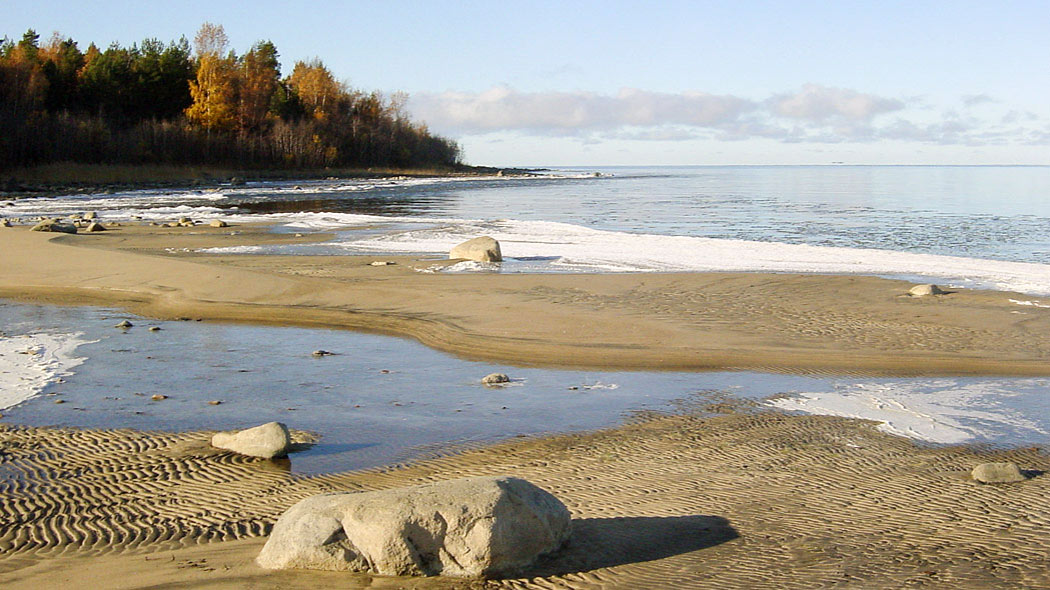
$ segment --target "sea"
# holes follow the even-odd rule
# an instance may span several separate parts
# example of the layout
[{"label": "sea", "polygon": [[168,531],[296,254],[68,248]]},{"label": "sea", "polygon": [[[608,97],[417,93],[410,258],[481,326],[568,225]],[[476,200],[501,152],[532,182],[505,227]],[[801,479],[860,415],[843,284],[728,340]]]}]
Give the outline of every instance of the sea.
[{"label": "sea", "polygon": [[[336,237],[324,243],[212,249],[217,253],[333,255],[361,254],[441,257],[456,243],[483,234],[499,239],[506,261],[499,265],[467,263],[429,269],[433,272],[592,273],[748,271],[864,274],[971,288],[1013,291],[1018,313],[1050,313],[1050,167],[881,166],[549,167],[528,175],[261,182],[199,189],[155,189],[0,201],[0,217],[24,218],[95,212],[103,222],[225,219],[230,223],[269,222],[277,232],[327,231]],[[732,373],[597,372],[538,369],[464,361],[404,339],[349,332],[188,322],[157,322],[108,309],[45,307],[0,302],[0,410],[13,423],[171,430],[234,428],[275,419],[319,434],[321,442],[292,460],[293,469],[308,473],[384,465],[507,437],[602,428],[646,412],[670,412],[711,399],[737,398],[792,411],[863,417],[880,421],[882,430],[928,443],[1045,444],[1050,436],[1050,379],[991,378],[871,379]],[[510,386],[495,390],[480,386],[480,377],[496,370],[515,377]],[[125,317],[137,325],[125,332],[111,326]],[[318,359],[308,354],[318,347],[338,353]],[[151,400],[160,391],[169,399]]]}]

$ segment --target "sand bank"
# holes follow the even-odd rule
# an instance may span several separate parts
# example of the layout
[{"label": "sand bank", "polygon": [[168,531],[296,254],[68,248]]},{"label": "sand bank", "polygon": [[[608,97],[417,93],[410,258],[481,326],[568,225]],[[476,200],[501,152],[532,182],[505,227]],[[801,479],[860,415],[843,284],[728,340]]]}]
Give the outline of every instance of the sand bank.
[{"label": "sand bank", "polygon": [[473,359],[529,365],[647,369],[730,369],[874,375],[1050,375],[1050,309],[1013,303],[1032,299],[1015,293],[963,290],[944,296],[913,298],[904,296],[909,283],[869,277],[738,273],[564,275],[437,274],[415,272],[437,263],[410,257],[382,257],[398,265],[370,267],[371,257],[219,256],[195,253],[197,248],[324,239],[320,236],[271,235],[263,228],[162,228],[135,226],[95,235],[53,236],[20,228],[0,229],[0,296],[34,302],[115,305],[146,316],[351,328],[413,337],[428,345]]},{"label": "sand bank", "polygon": [[898,588],[912,585],[945,588],[1041,587],[1050,584],[1045,506],[1050,499],[1046,475],[1006,486],[979,485],[967,477],[974,464],[989,460],[1012,460],[1031,470],[1050,470],[1049,457],[1035,448],[983,453],[966,447],[921,448],[906,440],[876,431],[869,422],[829,417],[744,412],[712,417],[693,415],[649,417],[617,429],[534,440],[522,439],[400,468],[308,477],[292,476],[277,462],[241,458],[207,448],[208,433],[171,434],[1,427],[0,536],[0,584],[9,589],[55,587],[74,579],[107,588],[193,587],[200,588],[422,587],[483,587],[482,583],[439,579],[414,580],[316,572],[266,572],[251,564],[276,516],[301,497],[332,490],[373,490],[473,475],[514,473],[555,493],[573,512],[575,531],[568,547],[518,578],[486,583],[491,588],[810,588],[817,587]]}]

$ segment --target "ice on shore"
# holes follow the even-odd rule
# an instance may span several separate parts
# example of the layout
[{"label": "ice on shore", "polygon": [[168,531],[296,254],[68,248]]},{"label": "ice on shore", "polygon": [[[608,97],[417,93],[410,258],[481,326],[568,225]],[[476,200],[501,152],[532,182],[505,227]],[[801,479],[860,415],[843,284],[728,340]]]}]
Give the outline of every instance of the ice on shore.
[{"label": "ice on shore", "polygon": [[10,408],[38,394],[47,386],[72,373],[73,369],[83,363],[87,358],[74,356],[77,347],[88,342],[82,339],[83,333],[59,334],[38,333],[0,338],[0,409]]},{"label": "ice on shore", "polygon": [[[327,253],[445,253],[456,244],[476,235],[488,235],[499,241],[510,265],[504,264],[504,271],[513,271],[514,261],[542,261],[553,271],[596,272],[770,272],[847,274],[902,277],[927,277],[961,286],[1022,292],[1034,295],[1050,295],[1050,265],[882,250],[610,231],[557,222],[510,220],[491,221],[456,219],[378,217],[335,213],[317,214],[298,213],[284,220],[292,226],[331,229],[366,224],[399,224],[403,227],[386,232],[350,232],[320,246]],[[288,253],[298,246],[215,248],[214,253]],[[534,272],[543,268],[529,263],[526,270]]]},{"label": "ice on shore", "polygon": [[1021,439],[1038,440],[1050,436],[1050,426],[1045,413],[1038,406],[1043,405],[1050,382],[1041,379],[1019,380],[982,380],[963,382],[950,379],[900,381],[888,383],[865,383],[839,384],[831,391],[803,393],[769,400],[769,405],[785,410],[815,414],[867,419],[880,422],[878,429],[892,434],[934,443],[993,442]]}]

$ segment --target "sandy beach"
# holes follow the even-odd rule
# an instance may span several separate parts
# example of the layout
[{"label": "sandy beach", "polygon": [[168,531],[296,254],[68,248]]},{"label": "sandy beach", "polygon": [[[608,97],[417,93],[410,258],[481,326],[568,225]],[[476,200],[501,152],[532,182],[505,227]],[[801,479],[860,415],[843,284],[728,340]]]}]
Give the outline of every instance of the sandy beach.
[{"label": "sandy beach", "polygon": [[[671,414],[643,416],[624,426],[599,432],[510,441],[396,468],[308,477],[293,475],[281,461],[254,460],[211,449],[206,432],[163,433],[0,426],[0,582],[6,588],[58,587],[88,580],[103,588],[312,588],[329,586],[369,588],[634,588],[699,587],[751,588],[1050,587],[1050,562],[1045,552],[1048,456],[1039,448],[999,450],[957,446],[927,447],[877,431],[871,422],[820,416],[788,416],[736,401]],[[744,369],[809,374],[888,375],[1050,375],[1050,310],[1016,304],[1031,298],[1015,293],[963,290],[934,297],[908,298],[909,282],[868,277],[770,274],[499,275],[419,272],[442,262],[406,257],[219,256],[196,253],[196,248],[325,239],[325,235],[272,234],[263,226],[172,228],[121,226],[101,235],[58,236],[0,227],[0,297],[39,303],[116,306],[145,316],[345,328],[407,336],[462,357],[527,365],[695,370]],[[317,572],[268,572],[252,564],[277,516],[300,498],[327,491],[381,489],[490,473],[521,476],[557,495],[572,511],[575,532],[567,548],[519,578],[494,581],[390,578]],[[1033,477],[1015,485],[979,485],[968,476],[973,465],[990,460],[1015,461]],[[374,259],[397,262],[373,268]]]},{"label": "sandy beach", "polygon": [[1050,375],[1050,310],[1013,303],[1031,298],[1017,293],[965,290],[935,297],[907,297],[910,283],[873,277],[743,273],[650,273],[586,275],[532,274],[528,275],[420,273],[441,261],[384,256],[395,265],[372,267],[368,256],[214,256],[194,252],[205,247],[316,240],[319,236],[266,233],[266,227],[210,228],[161,228],[132,225],[101,234],[58,236],[13,227],[0,232],[0,251],[20,253],[0,260],[0,297],[32,302],[118,306],[145,316],[347,328],[413,337],[432,347],[473,359],[535,365],[605,368],[701,370],[725,369],[878,375]]}]

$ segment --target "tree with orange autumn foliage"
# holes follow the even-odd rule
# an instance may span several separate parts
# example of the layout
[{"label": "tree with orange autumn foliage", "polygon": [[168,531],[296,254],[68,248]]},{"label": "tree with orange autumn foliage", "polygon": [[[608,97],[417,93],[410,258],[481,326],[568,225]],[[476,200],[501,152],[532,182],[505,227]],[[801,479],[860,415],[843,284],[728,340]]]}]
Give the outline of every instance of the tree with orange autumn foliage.
[{"label": "tree with orange autumn foliage", "polygon": [[195,46],[198,62],[196,80],[190,82],[190,92],[193,102],[186,110],[186,115],[190,121],[210,131],[229,131],[235,128],[237,121],[238,91],[238,81],[235,58],[232,53],[226,55],[228,40],[222,26],[204,23],[195,38]]}]

